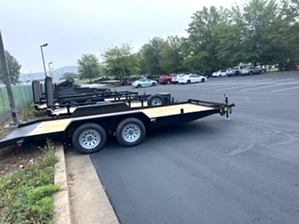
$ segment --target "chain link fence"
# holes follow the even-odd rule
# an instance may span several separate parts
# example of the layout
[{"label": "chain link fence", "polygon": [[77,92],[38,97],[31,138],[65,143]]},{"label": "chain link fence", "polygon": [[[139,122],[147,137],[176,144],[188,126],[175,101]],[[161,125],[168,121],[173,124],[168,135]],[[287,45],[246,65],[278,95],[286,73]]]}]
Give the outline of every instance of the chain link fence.
[{"label": "chain link fence", "polygon": [[[32,88],[31,85],[15,85],[17,86],[12,86],[12,90],[16,108],[17,112],[18,111],[24,108],[27,104],[33,100],[32,92]],[[0,123],[1,123],[11,117],[11,112],[6,86],[2,85],[0,87]],[[18,119],[22,119],[20,118],[18,117]]]}]

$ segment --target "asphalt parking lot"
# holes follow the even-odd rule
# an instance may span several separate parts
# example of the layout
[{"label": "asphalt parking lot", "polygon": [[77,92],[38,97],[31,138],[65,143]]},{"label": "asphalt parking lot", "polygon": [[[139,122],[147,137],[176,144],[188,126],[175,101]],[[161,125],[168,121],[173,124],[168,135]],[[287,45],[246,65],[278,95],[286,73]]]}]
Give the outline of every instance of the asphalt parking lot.
[{"label": "asphalt parking lot", "polygon": [[114,138],[110,138],[103,150],[90,156],[104,186],[120,222],[124,224],[167,223],[175,224],[188,223],[220,224],[227,223],[231,224],[250,223],[284,223],[293,224],[298,223],[299,217],[299,152],[299,124],[298,120],[299,102],[299,72],[288,72],[239,77],[208,78],[208,82],[188,85],[168,85],[137,89],[133,89],[129,86],[116,88],[119,90],[126,90],[150,93],[169,92],[177,101],[183,101],[190,98],[222,102],[224,93],[228,95],[230,102],[237,104],[229,121],[218,115],[213,115],[190,123],[158,129],[149,132],[141,145],[130,148],[121,147]]}]

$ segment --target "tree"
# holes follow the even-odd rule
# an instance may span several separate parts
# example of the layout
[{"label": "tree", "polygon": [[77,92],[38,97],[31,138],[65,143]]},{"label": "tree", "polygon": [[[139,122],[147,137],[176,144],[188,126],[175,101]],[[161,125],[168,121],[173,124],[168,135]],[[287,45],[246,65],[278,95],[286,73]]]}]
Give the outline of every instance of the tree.
[{"label": "tree", "polygon": [[222,68],[232,67],[238,64],[243,61],[242,40],[242,12],[239,6],[235,5],[236,6],[232,6],[231,10],[227,9],[221,10],[220,15],[220,19],[218,24],[214,32],[215,37],[217,40],[218,44],[216,47],[216,56],[219,63],[218,66]]},{"label": "tree", "polygon": [[128,44],[122,44],[120,47],[116,46],[108,49],[102,54],[103,62],[103,66],[108,75],[112,75],[117,77],[121,79],[128,76],[135,74],[137,74],[139,69],[139,61],[137,56],[130,51],[132,51],[132,47]]},{"label": "tree", "polygon": [[167,73],[160,67],[159,62],[160,64],[160,53],[164,45],[164,41],[163,39],[158,37],[154,37],[154,38],[147,43],[148,44],[143,45],[139,52],[144,61],[145,71],[146,69],[147,74],[155,75],[159,75]]},{"label": "tree", "polygon": [[160,58],[159,65],[162,69],[168,73],[178,73],[184,71],[183,60],[184,62],[183,54],[181,49],[182,39],[177,36],[171,36],[169,37],[168,37],[166,41],[165,41],[160,53]]},{"label": "tree", "polygon": [[95,78],[99,77],[101,74],[101,70],[100,65],[98,59],[95,55],[91,54],[83,54],[81,58],[81,59],[78,60],[78,66],[79,78],[82,79],[90,79],[90,83],[92,79]]},{"label": "tree", "polygon": [[63,74],[63,76],[65,79],[69,79],[69,78],[73,79],[78,78],[79,75],[75,73],[71,72],[67,72]]},{"label": "tree", "polygon": [[242,26],[243,36],[243,44],[244,57],[245,62],[249,63],[253,63],[255,65],[258,63],[266,63],[262,60],[272,61],[273,50],[277,50],[275,45],[271,44],[272,42],[273,36],[272,36],[275,31],[276,26],[275,25],[276,17],[278,14],[278,8],[275,0],[250,0],[244,5],[243,10],[243,22]]},{"label": "tree", "polygon": [[185,59],[184,64],[191,70],[198,70],[204,68],[213,68],[218,67],[219,63],[216,56],[217,54],[217,47],[219,42],[215,34],[215,31],[220,21],[220,12],[213,6],[209,7],[211,8],[203,7],[202,11],[198,11],[191,17],[192,21],[189,25],[187,31],[189,35],[188,39],[184,39],[183,47]]},{"label": "tree", "polygon": [[282,0],[279,15],[276,21],[277,26],[275,35],[273,35],[273,40],[280,45],[282,49],[279,56],[276,61],[279,65],[280,70],[284,70],[295,69],[297,64],[299,64],[299,31],[298,33],[299,27],[299,2],[296,0]]},{"label": "tree", "polygon": [[[5,51],[6,58],[9,71],[9,73],[12,86],[13,85],[17,84],[19,79],[20,72],[21,66],[15,58],[7,51]],[[0,61],[0,82],[5,83],[5,79],[4,74],[1,63]]]}]

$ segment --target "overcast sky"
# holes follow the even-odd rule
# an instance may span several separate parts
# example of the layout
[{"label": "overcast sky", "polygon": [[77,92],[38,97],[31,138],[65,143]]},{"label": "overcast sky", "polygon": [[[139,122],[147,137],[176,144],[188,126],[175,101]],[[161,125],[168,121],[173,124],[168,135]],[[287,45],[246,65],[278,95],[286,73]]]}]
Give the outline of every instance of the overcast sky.
[{"label": "overcast sky", "polygon": [[0,30],[2,34],[5,49],[9,51],[19,62],[22,66],[21,71],[26,73],[43,71],[43,67],[41,55],[40,45],[48,43],[47,47],[43,48],[47,69],[49,62],[53,62],[52,66],[55,69],[65,66],[77,65],[77,61],[83,53],[93,53],[99,57],[106,48],[123,43],[130,43],[136,53],[145,43],[154,37],[180,36],[187,36],[185,31],[191,21],[191,17],[197,10],[201,10],[203,6],[209,7],[213,5],[217,7],[222,6],[228,8],[236,1],[240,6],[244,0],[211,0],[205,1],[201,0],[25,0],[0,0]]}]

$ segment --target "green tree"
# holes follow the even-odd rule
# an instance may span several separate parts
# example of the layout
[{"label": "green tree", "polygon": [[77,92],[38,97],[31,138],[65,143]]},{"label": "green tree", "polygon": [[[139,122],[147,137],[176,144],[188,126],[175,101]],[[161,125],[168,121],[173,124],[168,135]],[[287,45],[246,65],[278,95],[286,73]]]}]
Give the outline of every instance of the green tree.
[{"label": "green tree", "polygon": [[143,45],[139,53],[140,53],[141,57],[144,61],[145,70],[147,74],[155,75],[159,75],[167,73],[160,67],[160,53],[164,45],[164,41],[162,38],[158,37],[154,37],[153,39],[149,41],[149,43]]},{"label": "green tree", "polygon": [[221,15],[219,23],[214,32],[215,37],[217,40],[218,44],[216,47],[216,52],[217,52],[216,56],[218,61],[221,68],[233,67],[243,61],[242,40],[242,25],[241,21],[242,15],[241,10],[238,5],[234,5],[231,10],[227,9],[221,11]]},{"label": "green tree", "polygon": [[243,10],[243,30],[243,44],[244,58],[245,62],[249,63],[253,63],[254,65],[264,63],[266,63],[262,61],[272,61],[273,51],[275,49],[275,45],[271,44],[271,40],[273,39],[273,33],[276,27],[274,22],[278,13],[278,8],[275,0],[250,0],[244,5]]},{"label": "green tree", "polygon": [[279,64],[280,70],[284,70],[295,69],[296,65],[299,64],[299,31],[298,33],[299,27],[299,2],[295,0],[282,0],[280,10],[279,16],[276,21],[275,21],[277,25],[275,35],[273,35],[273,40],[277,45],[281,46],[281,50],[277,56],[277,61],[275,62]]},{"label": "green tree", "polygon": [[[14,85],[18,83],[20,72],[21,66],[15,58],[7,51],[5,51],[6,58],[9,71],[9,72],[11,83],[12,84]],[[1,63],[0,61],[0,82],[5,83],[4,74]]]},{"label": "green tree", "polygon": [[141,75],[146,75],[148,72],[146,68],[146,63],[141,51],[141,50],[135,54],[138,60],[139,64],[139,69],[138,74]]},{"label": "green tree", "polygon": [[219,42],[215,34],[215,31],[220,21],[221,17],[221,12],[217,10],[217,8],[213,6],[209,7],[211,8],[203,7],[202,11],[197,11],[192,17],[191,16],[192,20],[187,31],[189,35],[188,39],[184,39],[183,47],[185,59],[184,64],[191,70],[198,70],[204,68],[213,68],[218,67],[219,63],[217,57],[217,47]]},{"label": "green tree", "polygon": [[168,73],[178,73],[184,71],[183,63],[184,59],[183,54],[181,49],[182,39],[177,36],[172,36],[168,37],[163,46],[161,50],[160,55],[159,65],[162,69]]},{"label": "green tree", "polygon": [[78,66],[79,78],[82,79],[89,79],[90,81],[91,82],[93,78],[96,78],[100,76],[101,74],[101,70],[100,65],[98,59],[95,55],[91,54],[83,54],[81,58],[81,59],[78,60]]},{"label": "green tree", "polygon": [[77,78],[80,76],[78,74],[71,72],[67,72],[63,74],[63,77],[66,79],[70,78],[73,79]]},{"label": "green tree", "polygon": [[125,77],[127,77],[134,74],[137,74],[139,69],[139,62],[138,57],[134,54],[132,52],[132,47],[128,44],[123,44],[119,47],[117,46],[107,49],[102,55],[103,61],[103,65],[104,69],[108,75],[112,75],[117,77],[121,79]]}]

